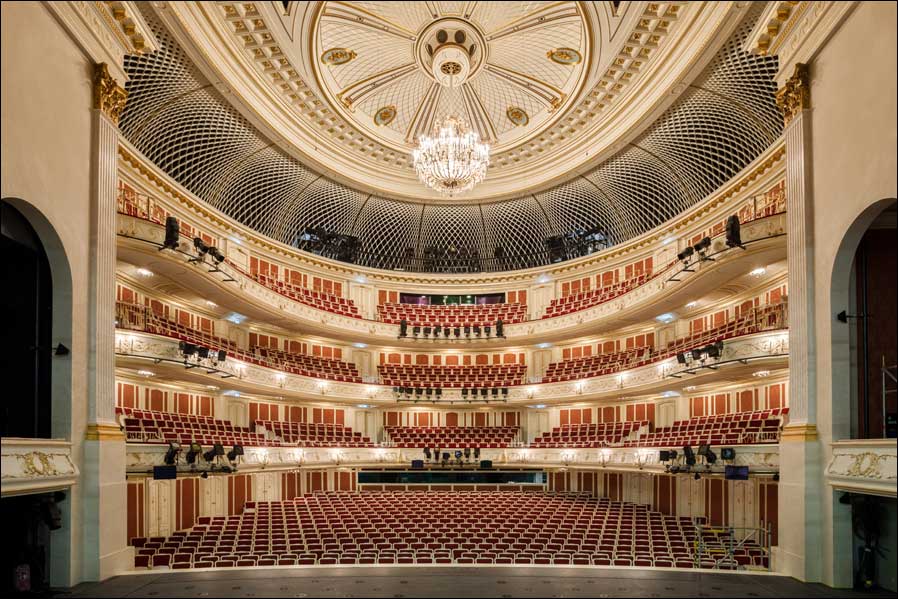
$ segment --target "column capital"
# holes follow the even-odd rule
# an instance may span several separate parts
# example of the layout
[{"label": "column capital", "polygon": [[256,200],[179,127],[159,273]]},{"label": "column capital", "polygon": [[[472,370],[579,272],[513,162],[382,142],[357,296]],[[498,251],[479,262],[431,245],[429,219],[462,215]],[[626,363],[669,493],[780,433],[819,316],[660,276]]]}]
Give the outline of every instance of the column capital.
[{"label": "column capital", "polygon": [[795,63],[793,75],[787,80],[781,89],[777,91],[776,98],[777,105],[783,115],[785,125],[788,125],[801,110],[810,108],[810,78],[808,65],[803,63]]},{"label": "column capital", "polygon": [[125,106],[128,93],[124,88],[120,86],[110,72],[107,63],[100,63],[95,65],[93,85],[93,108],[102,111],[117,126]]}]

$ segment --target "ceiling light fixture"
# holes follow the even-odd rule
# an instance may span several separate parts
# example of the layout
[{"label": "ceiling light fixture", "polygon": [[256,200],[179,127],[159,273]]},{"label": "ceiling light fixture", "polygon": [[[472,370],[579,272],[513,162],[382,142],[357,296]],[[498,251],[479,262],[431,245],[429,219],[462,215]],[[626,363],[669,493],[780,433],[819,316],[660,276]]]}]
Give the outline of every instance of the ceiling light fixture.
[{"label": "ceiling light fixture", "polygon": [[748,273],[752,276],[759,277],[765,274],[767,269],[763,267],[759,267],[752,270]]},{"label": "ceiling light fixture", "polygon": [[140,267],[142,268],[136,268],[136,273],[141,276],[146,277],[150,277],[154,275],[154,273],[148,269]]},{"label": "ceiling light fixture", "polygon": [[420,136],[417,149],[412,152],[413,165],[421,182],[442,195],[451,197],[468,191],[484,179],[489,163],[490,144],[480,142],[479,134],[470,130],[460,118],[453,116],[448,116],[435,126],[432,136]]}]

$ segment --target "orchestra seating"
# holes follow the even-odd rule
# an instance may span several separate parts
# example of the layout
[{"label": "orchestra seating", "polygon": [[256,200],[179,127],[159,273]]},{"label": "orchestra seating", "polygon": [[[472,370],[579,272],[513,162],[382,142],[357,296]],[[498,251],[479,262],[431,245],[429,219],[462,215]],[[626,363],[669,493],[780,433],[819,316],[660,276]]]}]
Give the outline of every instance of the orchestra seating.
[{"label": "orchestra seating", "polygon": [[587,309],[611,300],[622,295],[647,282],[652,276],[651,271],[623,281],[607,286],[552,299],[542,318],[551,318]]},{"label": "orchestra seating", "polygon": [[497,388],[514,386],[522,383],[527,367],[521,364],[499,364],[455,366],[435,365],[383,364],[378,367],[383,385],[391,386],[421,388]]},{"label": "orchestra seating", "polygon": [[474,305],[423,305],[399,303],[386,303],[378,306],[378,313],[381,321],[390,324],[398,324],[405,319],[408,326],[435,327],[494,326],[499,319],[504,324],[520,323],[526,320],[526,306],[518,303],[510,303]]},{"label": "orchestra seating", "polygon": [[302,447],[373,447],[374,445],[368,437],[363,437],[360,432],[355,432],[349,427],[333,424],[310,423],[256,420],[254,425],[263,427],[280,439],[281,444]]},{"label": "orchestra seating", "polygon": [[390,441],[394,446],[402,448],[444,448],[448,449],[472,447],[489,448],[500,448],[509,447],[519,432],[519,427],[456,427],[452,426],[438,427],[412,427],[386,426],[385,431]]},{"label": "orchestra seating", "polygon": [[354,303],[348,299],[322,291],[311,290],[270,276],[258,273],[254,273],[249,276],[264,286],[277,292],[297,302],[322,310],[349,317],[358,318],[363,318]]},{"label": "orchestra seating", "polygon": [[310,377],[346,382],[361,383],[362,379],[358,372],[356,365],[338,360],[309,355],[293,353],[265,347],[257,347],[253,349],[259,356],[279,370]]},{"label": "orchestra seating", "polygon": [[719,445],[757,444],[764,443],[779,443],[780,429],[783,419],[788,413],[788,408],[776,408],[769,410],[696,417],[686,420],[675,421],[672,426],[658,428],[653,432],[642,434],[635,440],[624,441],[624,447],[670,447],[697,446],[702,444]]},{"label": "orchestra seating", "polygon": [[212,349],[224,349],[231,353],[235,352],[237,348],[236,343],[232,340],[215,335],[209,332],[193,328],[170,319],[145,306],[123,302],[116,302],[116,327],[132,329],[179,339],[183,341]]},{"label": "orchestra seating", "polygon": [[124,426],[127,441],[146,443],[163,443],[174,442],[184,445],[194,442],[203,445],[213,445],[217,443],[227,446],[239,445],[246,446],[276,446],[281,444],[267,439],[264,434],[259,434],[245,427],[238,427],[229,422],[206,416],[117,407],[117,411],[121,416],[121,422]]},{"label": "orchestra seating", "polygon": [[629,421],[625,422],[611,422],[587,424],[564,425],[544,433],[531,443],[530,447],[559,448],[591,448],[618,445],[633,433],[646,429],[650,426],[648,421]]},{"label": "orchestra seating", "polygon": [[679,353],[727,339],[786,327],[787,305],[783,302],[753,308],[719,326],[671,341],[665,348],[660,350],[650,347],[634,348],[623,351],[589,356],[550,363],[541,382],[547,383],[587,378],[609,374],[663,360],[674,356]]},{"label": "orchestra seating", "polygon": [[736,569],[767,566],[767,550],[751,541],[735,542],[725,528],[695,527],[705,519],[669,516],[650,510],[648,506],[612,501],[583,494],[554,494],[513,491],[378,491],[370,492],[320,492],[278,502],[247,502],[241,515],[200,517],[196,525],[167,537],[132,538],[136,568],[177,569],[248,566],[391,564],[498,564],[585,565]]}]

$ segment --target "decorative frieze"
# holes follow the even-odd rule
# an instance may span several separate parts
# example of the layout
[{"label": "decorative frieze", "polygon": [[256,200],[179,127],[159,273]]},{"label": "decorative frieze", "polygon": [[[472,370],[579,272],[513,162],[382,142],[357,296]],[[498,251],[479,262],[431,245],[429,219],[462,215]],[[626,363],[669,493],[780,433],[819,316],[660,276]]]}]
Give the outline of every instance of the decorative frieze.
[{"label": "decorative frieze", "polygon": [[[612,471],[644,470],[648,472],[663,472],[667,466],[660,462],[658,448],[557,449],[548,448],[509,447],[497,449],[481,448],[480,460],[492,460],[495,465],[539,467],[550,469],[593,469],[602,468]],[[354,467],[366,467],[408,465],[413,459],[422,459],[421,449],[413,448],[371,447],[367,448],[313,448],[279,447],[255,448],[247,447],[238,467],[239,472],[250,472],[269,469],[274,470],[343,466]],[[734,464],[773,472],[779,468],[779,447],[775,444],[737,446]],[[127,444],[127,469],[131,473],[148,471],[154,466],[163,464],[168,445]],[[200,466],[196,472],[204,471],[204,467]]]},{"label": "decorative frieze", "polygon": [[80,473],[71,456],[71,443],[63,440],[42,439],[3,438],[0,453],[0,487],[3,496],[22,494],[40,493],[68,488],[77,482]]},{"label": "decorative frieze", "polygon": [[896,497],[896,483],[898,483],[898,458],[895,439],[840,440],[831,444],[832,455],[826,470],[826,477],[829,484],[837,489],[854,492]]}]

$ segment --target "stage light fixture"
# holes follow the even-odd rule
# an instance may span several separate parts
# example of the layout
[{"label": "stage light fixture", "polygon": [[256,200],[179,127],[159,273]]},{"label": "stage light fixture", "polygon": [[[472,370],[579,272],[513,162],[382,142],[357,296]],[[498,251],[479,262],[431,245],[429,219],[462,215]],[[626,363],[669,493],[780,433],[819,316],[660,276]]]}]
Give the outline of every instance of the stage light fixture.
[{"label": "stage light fixture", "polygon": [[688,445],[684,445],[682,449],[683,449],[683,453],[685,460],[687,466],[692,466],[696,464],[696,459],[695,454],[692,448]]},{"label": "stage light fixture", "polygon": [[735,459],[736,452],[734,448],[721,448],[720,452],[721,454],[720,456],[722,460],[727,461],[731,461]]},{"label": "stage light fixture", "polygon": [[164,458],[164,463],[167,465],[175,465],[177,461],[177,457],[181,450],[180,444],[173,442],[169,442],[169,446]]},{"label": "stage light fixture", "polygon": [[194,237],[194,247],[196,251],[198,256],[201,257],[208,253],[211,247],[207,245],[202,238],[198,237]]},{"label": "stage light fixture", "polygon": [[209,248],[208,252],[212,257],[216,264],[220,264],[224,261],[225,257],[223,253],[221,252],[219,248],[213,246]]},{"label": "stage light fixture", "polygon": [[223,445],[219,443],[215,443],[212,448],[204,453],[203,456],[206,462],[210,462],[214,461],[216,457],[225,455],[225,451]]},{"label": "stage light fixture", "polygon": [[480,454],[481,454],[479,446],[475,446],[473,450],[474,459],[477,460],[480,458]]},{"label": "stage light fixture", "polygon": [[237,457],[245,455],[243,446],[238,444],[234,444],[232,449],[227,453],[227,457],[230,462],[234,462]]},{"label": "stage light fixture", "polygon": [[167,216],[165,224],[165,236],[163,244],[163,249],[177,249],[179,242],[179,222],[175,216]]},{"label": "stage light fixture", "polygon": [[728,247],[743,247],[741,237],[740,221],[738,215],[733,215],[729,216],[726,222],[726,243]]},{"label": "stage light fixture", "polygon": [[186,462],[191,465],[194,465],[196,461],[198,455],[202,454],[202,448],[199,444],[195,442],[191,442],[189,446],[189,450],[185,456]]},{"label": "stage light fixture", "polygon": [[694,249],[699,255],[702,260],[707,259],[706,254],[711,245],[711,238],[707,236],[702,238],[698,243],[694,245]]},{"label": "stage light fixture", "polygon": [[197,354],[200,359],[207,359],[209,356],[209,352],[210,352],[209,348],[201,346],[197,348]]},{"label": "stage light fixture", "polygon": [[695,251],[692,246],[688,246],[683,249],[679,254],[678,252],[677,258],[686,265],[687,265],[691,257]]},{"label": "stage light fixture", "polygon": [[687,363],[686,358],[686,354],[682,352],[678,352],[676,356],[677,360],[678,363],[684,365]]},{"label": "stage light fixture", "polygon": [[179,343],[179,350],[186,359],[193,355],[197,353],[198,348],[195,344],[181,341]]},{"label": "stage light fixture", "polygon": [[423,452],[427,460],[430,460],[431,458],[431,452],[429,447],[424,447],[423,450]]}]

